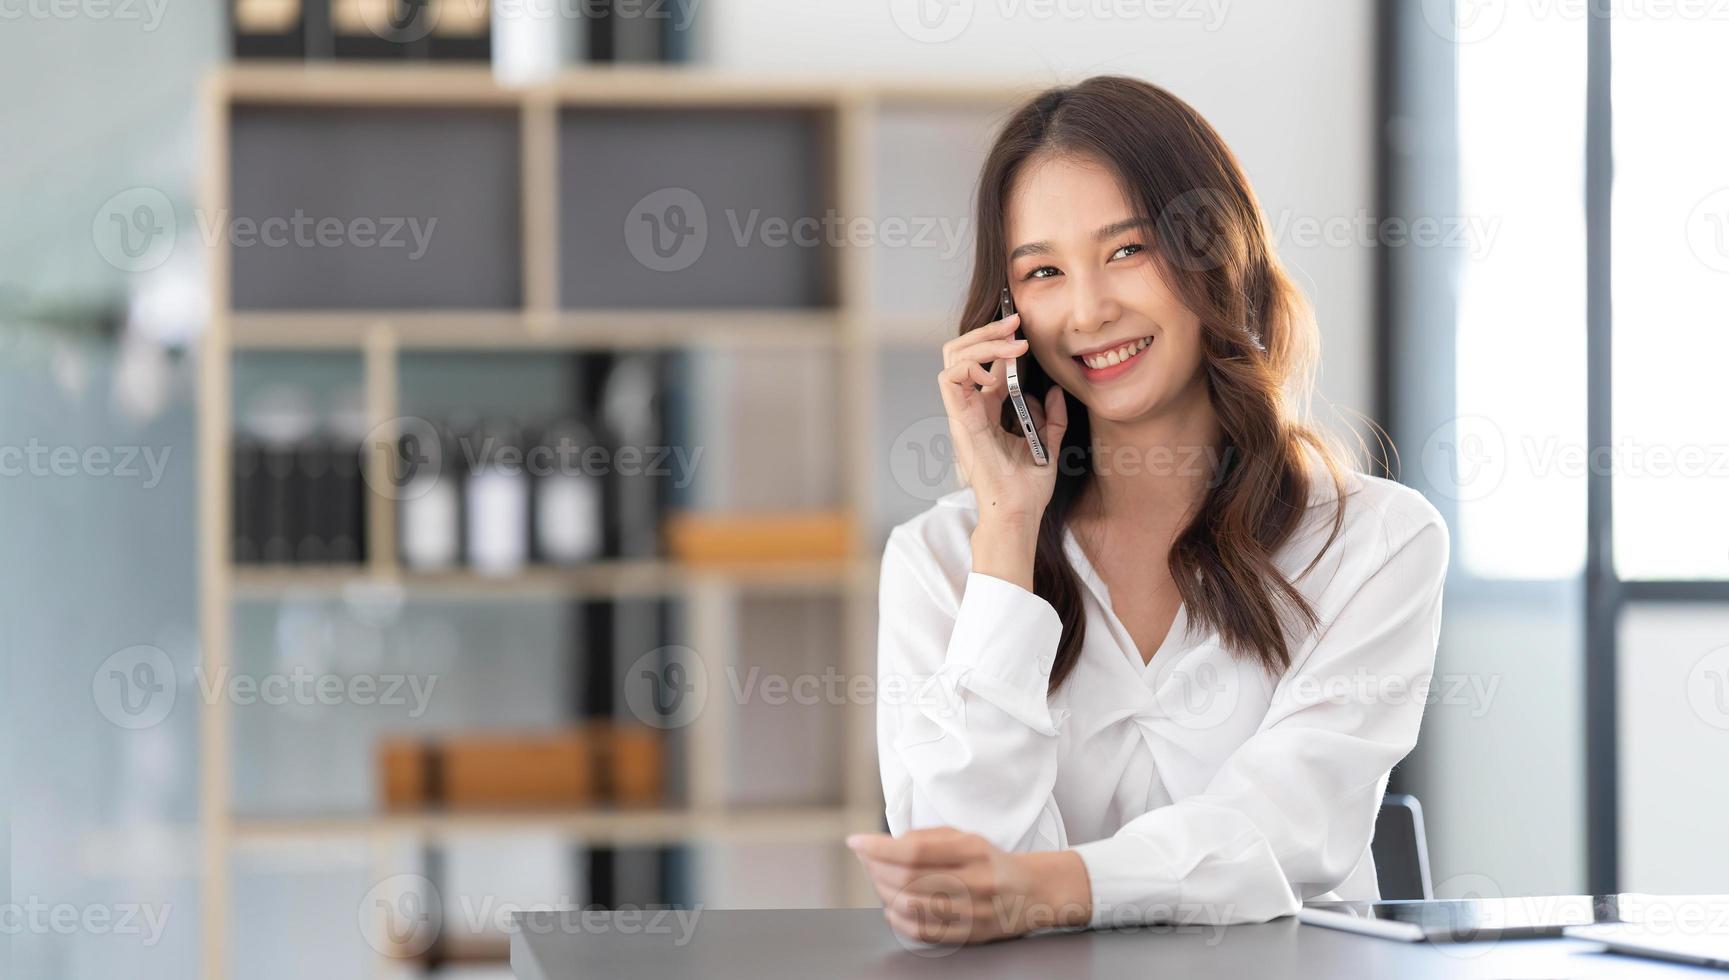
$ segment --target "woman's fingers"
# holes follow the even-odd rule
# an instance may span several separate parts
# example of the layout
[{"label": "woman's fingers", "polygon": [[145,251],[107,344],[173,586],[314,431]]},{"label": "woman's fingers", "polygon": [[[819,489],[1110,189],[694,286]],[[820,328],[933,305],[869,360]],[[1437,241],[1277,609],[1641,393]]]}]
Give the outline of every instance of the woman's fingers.
[{"label": "woman's fingers", "polygon": [[954,361],[953,365],[946,366],[941,373],[937,373],[937,378],[961,394],[965,394],[961,389],[969,384],[991,385],[991,374],[977,361]]},{"label": "woman's fingers", "polygon": [[953,867],[990,858],[990,845],[979,835],[949,827],[934,827],[911,830],[898,837],[880,833],[856,834],[848,836],[846,843],[856,854],[872,860],[922,867]]},{"label": "woman's fingers", "polygon": [[1011,314],[1009,317],[989,323],[969,331],[944,343],[943,350],[945,365],[953,362],[955,353],[962,349],[983,341],[997,340],[1009,337],[1020,324],[1019,314]]},{"label": "woman's fingers", "polygon": [[1043,410],[1044,420],[1036,422],[1048,454],[1054,458],[1058,455],[1068,423],[1067,409],[1063,389],[1054,383],[1045,395]]},{"label": "woman's fingers", "polygon": [[976,363],[984,363],[1024,355],[1027,350],[1027,340],[1018,338],[1000,338],[983,340],[957,349],[951,354],[945,355],[947,364],[965,361]]}]

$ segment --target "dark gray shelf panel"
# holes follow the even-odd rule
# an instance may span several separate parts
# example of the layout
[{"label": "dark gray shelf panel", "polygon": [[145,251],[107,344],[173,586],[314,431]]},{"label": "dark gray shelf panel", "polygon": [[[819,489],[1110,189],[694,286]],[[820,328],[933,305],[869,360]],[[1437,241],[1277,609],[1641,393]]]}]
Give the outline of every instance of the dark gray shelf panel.
[{"label": "dark gray shelf panel", "polygon": [[[233,221],[273,219],[290,244],[271,247],[262,237],[247,246],[231,245],[233,305],[236,310],[427,309],[510,309],[522,304],[521,156],[518,114],[513,109],[244,107],[233,110],[231,153]],[[299,215],[312,221],[335,217],[344,230],[319,242],[316,224],[299,234],[281,223]],[[384,244],[398,221],[393,237],[402,245]]]},{"label": "dark gray shelf panel", "polygon": [[559,130],[559,280],[561,303],[565,309],[604,308],[819,308],[833,306],[834,232],[815,226],[815,245],[773,240],[777,222],[822,221],[835,206],[828,143],[831,119],[810,110],[624,110],[584,108],[561,112]]}]

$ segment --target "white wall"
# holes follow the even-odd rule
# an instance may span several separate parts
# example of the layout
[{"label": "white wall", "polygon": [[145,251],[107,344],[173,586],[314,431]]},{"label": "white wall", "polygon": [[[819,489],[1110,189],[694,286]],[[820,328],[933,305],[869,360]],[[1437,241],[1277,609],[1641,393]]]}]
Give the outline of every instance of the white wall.
[{"label": "white wall", "polygon": [[[699,0],[701,28],[693,46],[697,58],[719,67],[774,73],[879,77],[975,75],[1057,85],[1100,73],[1130,74],[1163,85],[1195,106],[1219,130],[1243,162],[1273,228],[1286,228],[1279,251],[1316,306],[1323,338],[1323,366],[1315,407],[1320,420],[1337,425],[1325,405],[1368,414],[1372,409],[1372,249],[1354,229],[1373,204],[1373,10],[1368,0],[1339,0],[1320,6],[1279,0],[798,0]],[[1349,242],[1329,245],[1301,231],[1318,226],[1349,234]],[[938,25],[928,42],[915,38],[919,4]]]}]

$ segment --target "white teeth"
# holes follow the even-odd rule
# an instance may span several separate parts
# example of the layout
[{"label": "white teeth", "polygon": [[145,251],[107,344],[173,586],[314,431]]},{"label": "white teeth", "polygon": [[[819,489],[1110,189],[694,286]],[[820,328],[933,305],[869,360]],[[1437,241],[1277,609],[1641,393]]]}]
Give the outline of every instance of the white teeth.
[{"label": "white teeth", "polygon": [[1083,362],[1089,367],[1095,369],[1101,369],[1118,364],[1132,357],[1151,343],[1153,338],[1149,336],[1129,343],[1101,354],[1093,355],[1083,358]]}]

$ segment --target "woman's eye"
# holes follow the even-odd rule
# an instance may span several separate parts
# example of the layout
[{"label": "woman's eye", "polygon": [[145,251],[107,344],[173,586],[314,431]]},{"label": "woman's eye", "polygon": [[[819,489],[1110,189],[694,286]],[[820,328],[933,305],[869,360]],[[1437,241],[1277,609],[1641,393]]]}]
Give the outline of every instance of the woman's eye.
[{"label": "woman's eye", "polygon": [[1143,246],[1138,243],[1132,243],[1122,246],[1113,253],[1113,258],[1123,257],[1124,258],[1131,256],[1142,250]]},{"label": "woman's eye", "polygon": [[1058,271],[1054,267],[1044,266],[1033,270],[1028,274],[1026,278],[1031,279],[1037,279],[1048,278],[1053,275]]}]

